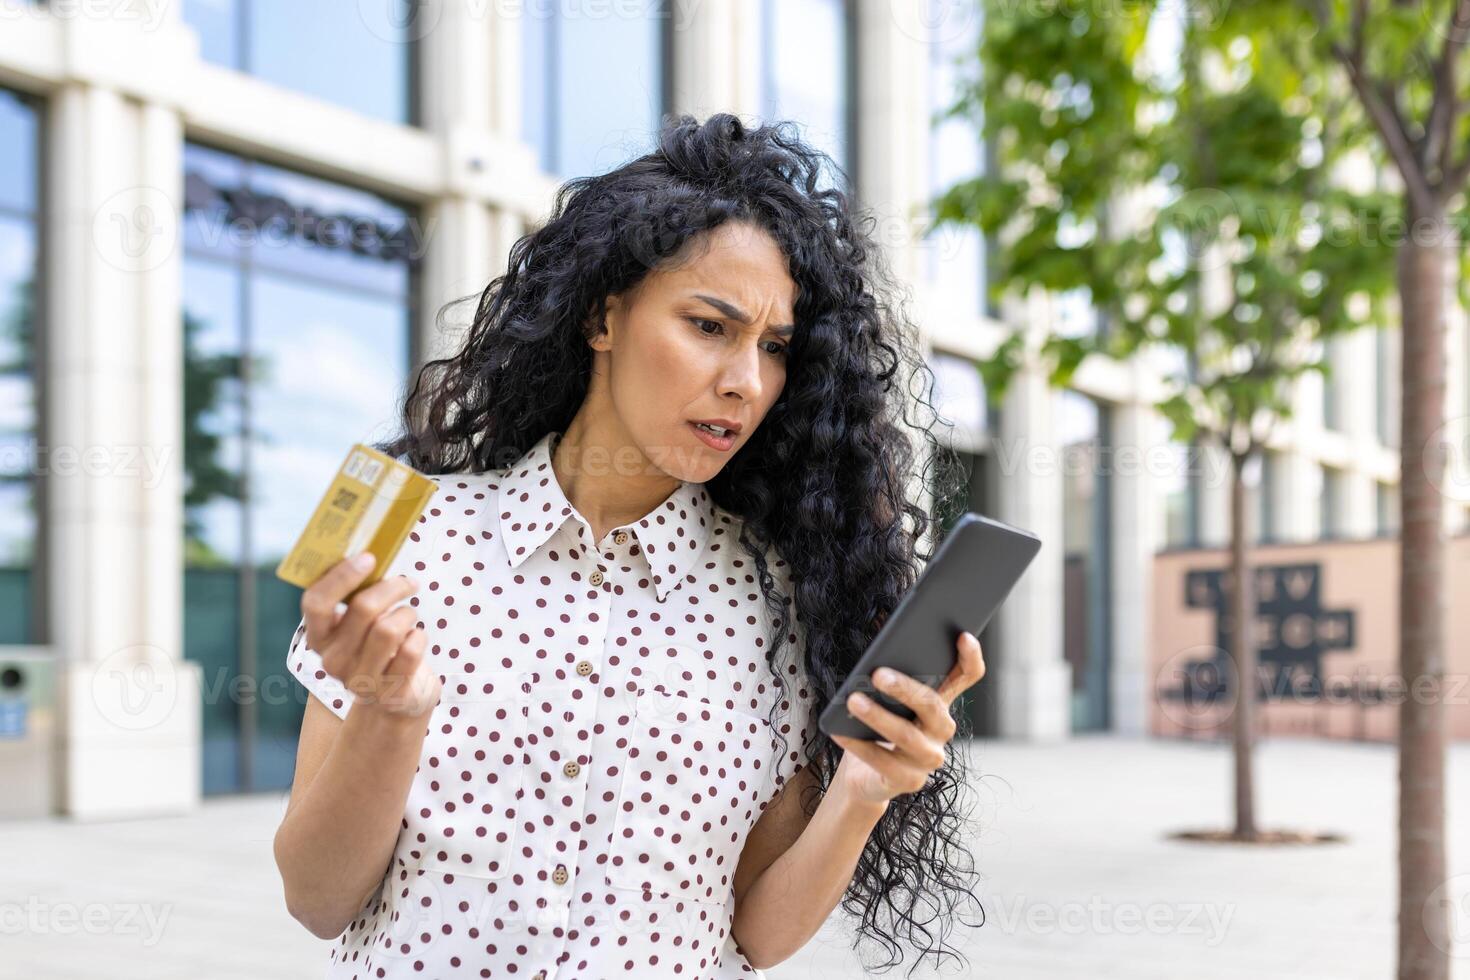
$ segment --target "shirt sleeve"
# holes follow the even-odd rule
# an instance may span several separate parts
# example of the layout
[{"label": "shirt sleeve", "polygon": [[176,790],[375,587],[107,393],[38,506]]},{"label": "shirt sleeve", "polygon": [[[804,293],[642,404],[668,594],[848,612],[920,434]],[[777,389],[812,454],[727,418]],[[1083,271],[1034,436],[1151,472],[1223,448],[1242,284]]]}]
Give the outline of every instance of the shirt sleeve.
[{"label": "shirt sleeve", "polygon": [[324,671],[320,655],[307,644],[304,616],[297,626],[287,654],[286,662],[289,673],[340,719],[345,719],[355,696],[336,678]]}]

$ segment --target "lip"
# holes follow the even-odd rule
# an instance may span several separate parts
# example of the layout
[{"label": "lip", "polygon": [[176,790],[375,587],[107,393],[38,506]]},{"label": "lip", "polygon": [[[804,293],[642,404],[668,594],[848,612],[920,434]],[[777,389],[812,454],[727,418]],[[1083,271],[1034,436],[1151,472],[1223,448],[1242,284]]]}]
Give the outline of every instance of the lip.
[{"label": "lip", "polygon": [[728,430],[731,434],[736,435],[740,433],[742,426],[738,423],[731,420],[720,418],[706,418],[706,419],[691,420],[696,423],[702,423],[717,426]]},{"label": "lip", "polygon": [[689,421],[689,425],[695,436],[711,448],[721,452],[727,452],[732,449],[735,442],[736,433],[732,432],[723,437],[718,437],[711,433],[699,428],[695,421]]}]

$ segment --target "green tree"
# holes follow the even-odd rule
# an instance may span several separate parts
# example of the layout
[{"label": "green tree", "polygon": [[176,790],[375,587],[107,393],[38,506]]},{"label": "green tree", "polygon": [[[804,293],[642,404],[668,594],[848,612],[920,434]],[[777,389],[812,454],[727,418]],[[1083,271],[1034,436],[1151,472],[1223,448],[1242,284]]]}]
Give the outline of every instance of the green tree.
[{"label": "green tree", "polygon": [[[1022,327],[981,368],[996,399],[1016,370],[1043,365],[1054,384],[1065,385],[1086,356],[1127,358],[1160,348],[1176,353],[1158,409],[1172,422],[1175,439],[1220,445],[1231,458],[1229,665],[1234,703],[1235,839],[1258,839],[1251,765],[1258,672],[1251,633],[1239,625],[1251,622],[1244,472],[1263,450],[1276,423],[1291,416],[1291,384],[1307,371],[1323,371],[1325,341],[1374,322],[1392,282],[1392,255],[1361,232],[1393,204],[1379,194],[1353,192],[1331,177],[1335,167],[1366,142],[1367,133],[1344,114],[1349,98],[1313,97],[1271,73],[1260,51],[1248,44],[1220,45],[1215,21],[1174,3],[1064,7],[1058,12],[996,0],[987,6],[975,80],[947,112],[980,120],[997,158],[996,172],[954,185],[936,200],[936,224],[977,224],[1000,241],[992,292],[1086,290],[1099,315],[1099,329],[1081,338]],[[1309,57],[1297,50],[1272,52],[1271,57]]]},{"label": "green tree", "polygon": [[1470,172],[1470,92],[1465,63],[1470,30],[1470,0],[1235,0],[1221,25],[1219,43],[1229,45],[1242,38],[1262,52],[1277,52],[1289,37],[1305,39],[1300,60],[1280,62],[1290,83],[1313,83],[1309,98],[1319,101],[1342,92],[1353,96],[1355,113],[1374,134],[1378,155],[1401,183],[1393,224],[1383,226],[1378,239],[1394,251],[1403,345],[1400,480],[1399,648],[1401,674],[1410,696],[1399,709],[1399,833],[1398,976],[1403,980],[1445,980],[1449,973],[1448,908],[1435,895],[1446,879],[1444,773],[1447,734],[1443,696],[1445,644],[1445,540],[1443,506],[1447,265],[1460,268],[1460,301],[1465,302],[1463,237]]},{"label": "green tree", "polygon": [[195,509],[217,498],[239,501],[244,499],[243,476],[222,462],[223,438],[208,425],[208,419],[230,395],[232,385],[237,389],[242,375],[243,356],[234,353],[204,354],[197,349],[197,335],[204,325],[186,310],[183,317],[184,347],[183,433],[185,477],[184,503],[185,515],[185,564],[193,566],[216,566],[227,564],[206,542]]}]

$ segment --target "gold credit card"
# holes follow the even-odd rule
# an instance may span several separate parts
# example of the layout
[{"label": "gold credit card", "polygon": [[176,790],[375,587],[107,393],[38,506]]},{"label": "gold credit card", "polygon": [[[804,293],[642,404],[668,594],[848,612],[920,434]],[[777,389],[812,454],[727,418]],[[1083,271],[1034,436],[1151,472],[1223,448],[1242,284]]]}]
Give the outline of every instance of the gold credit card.
[{"label": "gold credit card", "polygon": [[338,562],[366,551],[376,555],[375,567],[351,595],[380,579],[438,487],[433,481],[412,468],[368,446],[354,443],[299,539],[275,570],[278,578],[305,589]]}]

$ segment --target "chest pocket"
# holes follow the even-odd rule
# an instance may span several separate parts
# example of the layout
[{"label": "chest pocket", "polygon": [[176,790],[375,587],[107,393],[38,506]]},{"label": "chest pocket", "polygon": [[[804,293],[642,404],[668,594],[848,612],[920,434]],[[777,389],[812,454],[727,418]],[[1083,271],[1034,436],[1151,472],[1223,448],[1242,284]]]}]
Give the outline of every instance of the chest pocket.
[{"label": "chest pocket", "polygon": [[400,857],[408,865],[467,877],[496,878],[506,875],[516,832],[515,810],[525,774],[524,758],[530,674],[512,670],[445,674],[440,701],[431,716],[417,772],[408,796],[399,846]]},{"label": "chest pocket", "polygon": [[732,886],[735,867],[765,791],[773,736],[767,719],[650,687],[637,693],[627,761],[622,773],[606,875],[608,886],[641,890],[657,897],[724,904]]}]

